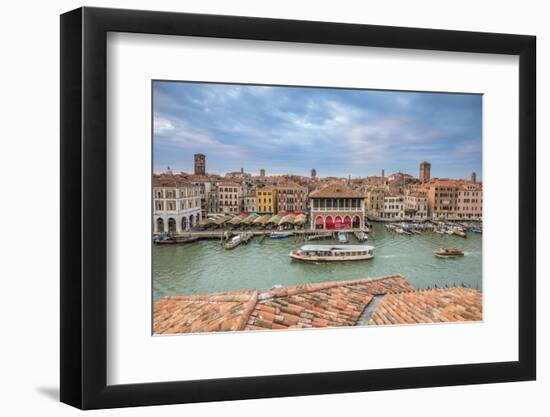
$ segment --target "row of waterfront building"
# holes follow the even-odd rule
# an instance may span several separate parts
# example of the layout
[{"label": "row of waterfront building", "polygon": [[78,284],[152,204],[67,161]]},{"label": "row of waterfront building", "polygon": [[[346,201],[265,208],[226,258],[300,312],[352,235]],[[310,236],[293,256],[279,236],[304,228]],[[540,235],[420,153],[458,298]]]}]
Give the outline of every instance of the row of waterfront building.
[{"label": "row of waterfront building", "polygon": [[[309,226],[313,229],[342,229],[363,227],[365,219],[389,221],[413,220],[417,221],[434,220],[482,220],[482,184],[477,182],[474,173],[470,180],[452,179],[430,179],[430,165],[426,161],[421,163],[419,179],[401,172],[385,177],[383,171],[381,176],[349,179],[330,177],[319,179],[313,169],[310,177],[290,175],[278,176],[267,176],[264,171],[258,176],[252,176],[243,170],[222,175],[205,173],[205,160],[199,156],[199,173],[190,174],[167,171],[153,175],[153,217],[155,233],[178,233],[196,227],[209,215],[238,215],[242,213],[272,214],[283,213],[303,213],[307,215]],[[197,156],[195,162],[197,172]]]}]

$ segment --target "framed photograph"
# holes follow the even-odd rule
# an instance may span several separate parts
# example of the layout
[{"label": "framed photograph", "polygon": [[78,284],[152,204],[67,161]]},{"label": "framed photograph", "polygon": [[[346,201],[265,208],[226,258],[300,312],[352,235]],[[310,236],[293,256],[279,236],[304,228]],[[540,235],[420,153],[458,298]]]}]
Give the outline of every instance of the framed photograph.
[{"label": "framed photograph", "polygon": [[531,36],[227,16],[92,8],[81,8],[61,15],[61,401],[85,409],[534,380],[536,376],[535,37]]}]

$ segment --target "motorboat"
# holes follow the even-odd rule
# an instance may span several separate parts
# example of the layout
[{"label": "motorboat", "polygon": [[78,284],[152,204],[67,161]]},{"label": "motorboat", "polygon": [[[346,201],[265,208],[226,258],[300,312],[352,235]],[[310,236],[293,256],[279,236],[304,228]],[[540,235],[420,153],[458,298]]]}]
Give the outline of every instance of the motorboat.
[{"label": "motorboat", "polygon": [[332,233],[328,232],[324,233],[318,233],[311,235],[310,234],[307,238],[308,241],[324,239],[329,239],[332,237]]},{"label": "motorboat", "polygon": [[368,240],[368,236],[366,232],[362,231],[355,231],[354,234],[357,240],[361,242],[364,241]]},{"label": "motorboat", "polygon": [[463,230],[456,228],[453,231],[454,234],[463,238],[466,238],[467,236],[466,234]]},{"label": "motorboat", "polygon": [[349,242],[349,237],[347,233],[342,231],[339,231],[337,237],[338,237],[338,241],[342,244],[345,244]]},{"label": "motorboat", "polygon": [[283,239],[292,236],[292,233],[286,232],[273,232],[270,234],[270,238],[273,239]]},{"label": "motorboat", "polygon": [[227,249],[233,249],[242,243],[241,236],[239,235],[232,237],[230,241],[224,244],[224,248]]},{"label": "motorboat", "polygon": [[293,260],[307,262],[331,262],[354,261],[360,261],[372,259],[374,256],[374,247],[365,245],[304,245],[297,250],[288,254]]},{"label": "motorboat", "polygon": [[456,257],[464,256],[464,252],[458,249],[454,248],[440,248],[434,252],[435,256],[443,258]]}]

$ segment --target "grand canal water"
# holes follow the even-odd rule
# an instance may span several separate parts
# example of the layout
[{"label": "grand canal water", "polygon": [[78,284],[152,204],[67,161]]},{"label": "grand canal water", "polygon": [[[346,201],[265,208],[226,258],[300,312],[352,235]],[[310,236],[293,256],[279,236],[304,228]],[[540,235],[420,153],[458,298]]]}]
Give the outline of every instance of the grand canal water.
[{"label": "grand canal water", "polygon": [[[202,240],[190,244],[153,246],[153,277],[154,301],[166,295],[187,295],[234,290],[243,288],[266,289],[278,285],[291,285],[315,282],[350,279],[401,273],[416,288],[463,284],[476,288],[482,288],[482,238],[480,234],[469,233],[466,239],[451,235],[441,235],[427,230],[420,235],[406,236],[387,231],[382,224],[374,224],[367,244],[375,247],[375,258],[368,261],[340,263],[324,263],[316,264],[292,262],[287,253],[304,244],[303,237],[293,237],[286,239],[265,239],[261,242],[257,236],[249,244],[225,251],[218,240]],[[464,258],[441,259],[434,256],[433,251],[441,247],[456,247],[465,252]],[[311,243],[327,243],[332,241],[325,240]],[[357,243],[352,235],[350,243]]]}]

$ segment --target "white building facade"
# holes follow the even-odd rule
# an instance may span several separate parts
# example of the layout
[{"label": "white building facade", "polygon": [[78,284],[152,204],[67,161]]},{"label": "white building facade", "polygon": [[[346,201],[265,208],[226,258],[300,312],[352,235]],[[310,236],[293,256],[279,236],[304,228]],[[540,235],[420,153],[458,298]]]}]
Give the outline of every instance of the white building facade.
[{"label": "white building facade", "polygon": [[400,220],[404,219],[404,210],[405,204],[403,195],[386,195],[384,198],[384,210],[382,214],[382,219],[391,219]]},{"label": "white building facade", "polygon": [[153,180],[153,213],[154,233],[158,234],[162,233],[175,234],[181,233],[189,230],[199,224],[202,218],[201,209],[201,191],[200,186],[194,185],[178,177],[178,175],[164,175],[160,176],[155,176]]}]

